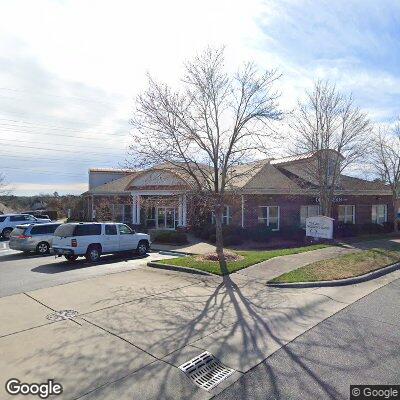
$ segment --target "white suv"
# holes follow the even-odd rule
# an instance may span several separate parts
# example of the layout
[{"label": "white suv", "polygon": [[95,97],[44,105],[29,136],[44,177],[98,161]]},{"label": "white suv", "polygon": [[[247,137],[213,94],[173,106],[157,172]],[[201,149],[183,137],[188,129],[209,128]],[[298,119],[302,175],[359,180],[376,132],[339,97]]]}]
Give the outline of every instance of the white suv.
[{"label": "white suv", "polygon": [[123,252],[134,251],[143,257],[148,251],[150,247],[150,236],[146,234],[137,233],[128,226],[123,223],[68,223],[61,225],[55,230],[52,245],[54,252],[57,256],[63,256],[70,261],[75,261],[78,256],[85,256],[88,261],[93,262],[97,262],[100,258],[101,254]]},{"label": "white suv", "polygon": [[31,215],[25,214],[0,214],[0,236],[7,240],[9,239],[12,231],[17,225],[26,224],[34,224],[47,223],[52,221],[47,218],[37,218]]}]

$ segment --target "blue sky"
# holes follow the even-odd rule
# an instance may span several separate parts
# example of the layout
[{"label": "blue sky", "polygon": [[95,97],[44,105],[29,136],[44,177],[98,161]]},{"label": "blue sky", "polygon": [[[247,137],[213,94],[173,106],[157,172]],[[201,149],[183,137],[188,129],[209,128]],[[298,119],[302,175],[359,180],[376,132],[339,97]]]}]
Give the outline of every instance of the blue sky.
[{"label": "blue sky", "polygon": [[378,123],[390,122],[400,115],[400,1],[317,1],[205,0],[201,2],[179,0],[144,2],[127,0],[65,1],[43,0],[0,0],[0,108],[0,171],[4,172],[15,194],[32,194],[41,192],[80,193],[87,188],[87,171],[89,167],[119,167],[124,165],[134,96],[143,86],[146,71],[173,84],[181,72],[182,62],[207,45],[226,45],[227,65],[232,68],[245,60],[253,60],[262,68],[277,68],[283,74],[279,87],[282,93],[281,106],[290,111],[316,78],[327,78],[335,82],[340,90],[353,93],[358,105],[370,114],[371,119]]}]

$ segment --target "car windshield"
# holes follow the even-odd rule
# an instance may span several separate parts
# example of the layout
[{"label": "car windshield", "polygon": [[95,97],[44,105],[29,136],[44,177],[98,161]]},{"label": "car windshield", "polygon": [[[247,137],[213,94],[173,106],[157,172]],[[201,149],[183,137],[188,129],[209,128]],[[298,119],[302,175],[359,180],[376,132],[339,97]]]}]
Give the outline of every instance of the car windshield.
[{"label": "car windshield", "polygon": [[6,216],[0,216],[0,222],[4,222],[6,218]]},{"label": "car windshield", "polygon": [[63,224],[65,225],[61,225],[55,230],[54,235],[60,237],[69,237],[73,236],[75,225],[67,224]]},{"label": "car windshield", "polygon": [[27,228],[14,228],[12,232],[11,231],[11,236],[15,237],[16,236],[24,235],[25,232]]}]

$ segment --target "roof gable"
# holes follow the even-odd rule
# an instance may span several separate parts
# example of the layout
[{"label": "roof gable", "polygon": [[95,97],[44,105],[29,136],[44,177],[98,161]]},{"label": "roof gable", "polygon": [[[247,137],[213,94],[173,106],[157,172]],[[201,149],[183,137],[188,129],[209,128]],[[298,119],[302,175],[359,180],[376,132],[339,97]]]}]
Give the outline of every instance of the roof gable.
[{"label": "roof gable", "polygon": [[286,176],[274,166],[267,162],[243,187],[245,189],[272,189],[277,190],[281,189],[284,190],[288,190],[301,189],[294,181],[290,179]]},{"label": "roof gable", "polygon": [[175,188],[186,188],[187,184],[183,178],[173,171],[170,170],[152,169],[140,173],[135,176],[129,183],[128,188],[133,190],[136,189]]}]

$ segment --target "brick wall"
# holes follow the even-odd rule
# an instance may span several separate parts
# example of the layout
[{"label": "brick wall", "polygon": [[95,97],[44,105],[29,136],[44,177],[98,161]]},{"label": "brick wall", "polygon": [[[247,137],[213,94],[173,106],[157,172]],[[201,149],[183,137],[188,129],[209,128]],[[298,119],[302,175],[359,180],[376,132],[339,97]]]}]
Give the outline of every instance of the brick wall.
[{"label": "brick wall", "polygon": [[[276,205],[280,207],[280,227],[300,225],[300,207],[303,205],[313,205],[318,204],[315,197],[311,196],[279,195],[245,195],[244,218],[244,226],[252,226],[258,223],[259,210],[259,206],[272,206]],[[334,204],[332,217],[338,219],[338,204],[355,205],[355,220],[356,224],[371,223],[371,208],[373,204],[387,204],[388,214],[388,222],[393,218],[393,208],[390,196],[342,196],[339,202]],[[241,206],[235,205],[232,209],[233,218],[232,223],[236,225],[241,225]]]}]

